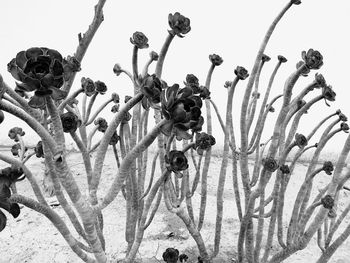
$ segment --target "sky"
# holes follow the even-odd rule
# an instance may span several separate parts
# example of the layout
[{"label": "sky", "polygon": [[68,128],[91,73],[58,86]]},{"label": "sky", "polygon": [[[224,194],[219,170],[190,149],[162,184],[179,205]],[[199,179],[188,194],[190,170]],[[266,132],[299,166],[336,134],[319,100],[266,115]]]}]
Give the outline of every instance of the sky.
[{"label": "sky", "polygon": [[[212,98],[219,107],[220,112],[224,116],[227,92],[223,86],[225,81],[234,79],[234,69],[239,65],[251,70],[260,44],[269,25],[288,0],[251,0],[189,1],[181,0],[173,1],[159,0],[137,1],[117,1],[107,0],[104,9],[104,21],[101,25],[86,54],[82,63],[82,71],[78,73],[72,91],[79,89],[82,76],[105,82],[108,88],[108,94],[116,92],[123,96],[132,94],[133,87],[126,75],[115,76],[112,70],[115,63],[121,64],[123,68],[131,71],[131,57],[133,47],[129,39],[135,31],[141,31],[148,37],[150,47],[139,51],[139,67],[141,70],[152,50],[159,52],[168,33],[168,14],[178,12],[190,18],[192,30],[183,38],[175,38],[171,45],[164,63],[163,78],[168,84],[178,83],[182,84],[187,74],[195,74],[203,85],[210,65],[208,56],[214,53],[223,57],[224,63],[215,69],[211,83]],[[329,108],[321,101],[301,121],[298,132],[306,134],[325,116],[339,109],[350,117],[349,95],[350,91],[348,86],[350,53],[350,39],[348,29],[350,25],[350,2],[346,0],[329,1],[323,0],[302,0],[302,4],[291,8],[278,25],[265,51],[273,59],[264,66],[260,82],[262,92],[266,87],[271,73],[277,62],[277,55],[284,55],[289,61],[283,64],[274,82],[271,96],[281,93],[285,80],[295,69],[295,65],[301,58],[301,51],[313,48],[320,51],[324,58],[324,65],[318,72],[323,74],[328,84],[332,85],[338,96]],[[93,17],[93,8],[97,1],[89,0],[31,0],[1,1],[0,32],[1,45],[0,52],[0,73],[8,84],[14,88],[14,80],[7,71],[7,63],[20,51],[36,46],[42,46],[58,50],[64,56],[73,55],[78,44],[78,33],[85,32]],[[25,124],[19,124],[18,120],[6,114],[6,121],[1,124],[2,137],[0,143],[12,143],[6,136],[8,129],[17,126],[22,126],[28,134],[26,140],[31,143],[35,143],[35,137]],[[248,80],[238,83],[234,99],[233,113],[235,132],[239,133],[239,113],[242,97]],[[340,151],[347,135],[342,134],[335,137],[327,148],[331,151]],[[312,71],[307,78],[301,78],[296,84],[293,94],[295,95],[314,79],[316,71]],[[220,145],[223,136],[218,121],[214,121],[214,133]],[[270,136],[277,112],[268,119],[265,138]],[[103,112],[107,119],[111,119],[110,106]],[[316,90],[306,100],[319,94],[321,90]],[[100,97],[96,103],[102,103],[107,97]],[[151,74],[154,69],[154,64],[150,69]],[[316,143],[315,138],[310,144]]]}]

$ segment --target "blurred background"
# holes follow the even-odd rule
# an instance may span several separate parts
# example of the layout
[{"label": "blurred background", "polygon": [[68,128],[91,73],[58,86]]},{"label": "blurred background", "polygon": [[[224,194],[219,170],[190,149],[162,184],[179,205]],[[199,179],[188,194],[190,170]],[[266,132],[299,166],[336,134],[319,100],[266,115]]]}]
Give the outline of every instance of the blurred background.
[{"label": "blurred background", "polygon": [[[95,107],[109,98],[112,92],[117,92],[124,102],[124,95],[132,95],[133,91],[132,83],[126,75],[115,76],[112,69],[115,63],[119,63],[124,69],[131,71],[131,57],[133,47],[129,39],[135,31],[142,31],[149,39],[150,48],[139,51],[139,67],[141,71],[152,50],[159,52],[168,33],[168,14],[177,11],[191,19],[192,30],[182,39],[176,37],[171,45],[164,63],[163,78],[168,84],[179,83],[180,87],[188,73],[195,74],[203,86],[210,64],[208,56],[214,53],[220,55],[225,62],[214,70],[211,86],[211,96],[218,106],[223,118],[226,105],[227,91],[224,87],[225,81],[235,79],[234,70],[237,65],[244,66],[250,72],[260,44],[269,25],[288,0],[271,0],[263,1],[255,0],[187,1],[183,0],[171,1],[158,0],[138,1],[107,1],[104,8],[104,19],[82,62],[82,69],[77,75],[72,91],[80,88],[80,78],[85,77],[105,82],[108,88],[107,95],[98,97]],[[279,54],[285,56],[289,61],[282,65],[272,88],[271,98],[278,94],[282,93],[285,80],[295,69],[295,65],[301,58],[301,51],[313,48],[320,51],[324,58],[324,65],[318,72],[322,73],[337,94],[336,100],[328,108],[323,101],[318,102],[302,119],[298,131],[307,135],[321,119],[340,108],[345,115],[350,115],[349,97],[350,91],[348,85],[350,53],[350,38],[348,33],[350,4],[348,0],[329,1],[323,0],[303,0],[301,5],[293,6],[278,25],[268,45],[265,53],[273,59],[264,66],[260,80],[260,90],[263,94]],[[93,18],[96,0],[63,0],[59,1],[47,0],[14,0],[1,2],[0,31],[1,46],[0,51],[0,74],[11,87],[15,86],[14,80],[7,70],[7,63],[20,51],[36,46],[46,47],[58,50],[64,56],[73,55],[78,44],[78,34],[86,31]],[[12,145],[12,141],[7,137],[8,130],[15,126],[23,127],[26,133],[24,140],[33,146],[39,139],[26,124],[5,113],[6,121],[1,124],[1,133],[0,144]],[[239,116],[241,101],[247,81],[239,81],[235,92],[233,112],[236,136],[239,140]],[[326,150],[330,152],[340,152],[347,135],[342,133],[332,139]],[[275,104],[276,112],[269,116],[262,141],[270,137],[280,104]],[[313,81],[316,71],[312,71],[309,76],[301,78],[296,84],[293,94],[299,93],[305,86]],[[223,135],[219,123],[214,115],[214,135],[218,140],[217,150],[222,145]],[[103,111],[103,115],[108,121],[112,117],[109,106]],[[316,90],[306,97],[306,101],[319,94],[321,90]],[[310,144],[317,142],[319,132]],[[150,68],[150,74],[155,69],[153,64]]]}]

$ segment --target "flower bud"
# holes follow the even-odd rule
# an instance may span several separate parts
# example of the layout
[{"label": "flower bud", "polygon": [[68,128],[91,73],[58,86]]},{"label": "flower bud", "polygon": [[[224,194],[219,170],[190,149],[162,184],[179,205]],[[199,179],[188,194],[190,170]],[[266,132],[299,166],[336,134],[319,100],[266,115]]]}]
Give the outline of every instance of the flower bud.
[{"label": "flower bud", "polygon": [[340,126],[341,126],[341,128],[344,132],[348,133],[349,129],[349,127],[347,123],[343,122],[342,122]]},{"label": "flower bud", "polygon": [[164,261],[168,263],[176,263],[178,261],[179,255],[179,251],[177,249],[173,248],[167,248],[165,252],[164,252],[162,256]]},{"label": "flower bud", "polygon": [[264,62],[267,62],[271,60],[271,59],[268,55],[264,54],[263,54],[261,59],[263,63]]},{"label": "flower bud", "polygon": [[25,132],[21,129],[23,128],[17,127],[13,127],[15,128],[11,128],[8,133],[9,138],[15,141],[16,142],[18,142],[19,141],[17,137],[17,135],[22,136],[26,135],[25,134]]}]

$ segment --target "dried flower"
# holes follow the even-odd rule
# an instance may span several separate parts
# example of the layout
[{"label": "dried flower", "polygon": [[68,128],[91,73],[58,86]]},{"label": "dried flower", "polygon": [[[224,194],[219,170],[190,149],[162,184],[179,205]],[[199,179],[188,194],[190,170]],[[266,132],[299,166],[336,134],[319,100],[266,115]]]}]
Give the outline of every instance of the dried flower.
[{"label": "dried flower", "polygon": [[34,95],[28,102],[29,106],[36,108],[41,108],[46,105],[45,97],[49,96],[55,100],[59,100],[65,98],[67,94],[67,92],[60,89],[64,82],[63,58],[59,52],[55,50],[42,47],[35,47],[19,52],[16,57],[7,64],[8,70],[15,79],[21,82],[19,85],[22,89],[29,92],[34,91]]},{"label": "dried flower", "polygon": [[305,147],[308,143],[307,138],[302,134],[296,133],[295,136],[295,142],[298,147],[301,148]]},{"label": "dried flower", "polygon": [[43,146],[42,141],[39,141],[35,147],[34,150],[37,158],[43,158],[44,156]]},{"label": "dried flower", "polygon": [[65,133],[70,133],[75,132],[80,125],[81,125],[81,121],[79,120],[78,116],[71,112],[67,112],[65,113],[60,115],[61,120],[62,124],[63,130]]},{"label": "dried flower", "polygon": [[213,65],[218,66],[222,64],[223,62],[223,61],[222,57],[216,54],[211,54],[210,56],[209,54],[209,59]]},{"label": "dried flower", "polygon": [[95,82],[96,91],[102,95],[104,95],[106,93],[107,89],[107,87],[104,82],[98,80],[98,81]]},{"label": "dried flower", "polygon": [[25,134],[25,132],[21,129],[23,128],[17,127],[13,127],[15,128],[11,128],[8,133],[9,138],[15,141],[16,142],[18,142],[19,141],[17,135],[22,136],[26,135]]},{"label": "dried flower", "polygon": [[170,151],[168,155],[165,156],[166,165],[168,170],[170,171],[177,172],[185,170],[188,168],[188,161],[185,155],[182,151],[173,150],[171,151]]},{"label": "dried flower", "polygon": [[323,64],[323,57],[319,51],[311,49],[310,49],[306,52],[307,51],[302,51],[302,58],[304,61],[308,69],[320,69]]},{"label": "dried flower", "polygon": [[168,263],[176,263],[179,257],[179,251],[177,249],[173,248],[167,248],[165,252],[164,252],[162,256],[164,261]]},{"label": "dried flower", "polygon": [[237,66],[235,70],[234,71],[234,72],[236,75],[240,80],[244,80],[249,76],[248,72],[244,67],[238,66]]},{"label": "dried flower", "polygon": [[148,38],[141,32],[136,31],[130,39],[130,42],[138,48],[141,49],[148,48],[149,46],[148,42]]},{"label": "dried flower", "polygon": [[215,145],[216,141],[214,137],[204,132],[202,132],[196,134],[195,142],[195,146],[194,147],[199,155],[202,155],[204,151],[209,149],[211,146]]},{"label": "dried flower", "polygon": [[329,175],[331,175],[334,169],[333,163],[330,161],[325,161],[322,168],[325,173]]},{"label": "dried flower", "polygon": [[108,123],[107,122],[104,118],[100,117],[98,117],[94,122],[95,125],[98,126],[97,130],[101,132],[105,132],[106,131],[108,127]]},{"label": "dried flower", "polygon": [[268,158],[263,159],[263,164],[265,169],[270,172],[273,172],[277,170],[279,166],[278,165],[278,164],[275,159],[271,157],[266,157]]},{"label": "dried flower", "polygon": [[321,197],[321,202],[324,208],[328,209],[332,209],[334,205],[334,200],[332,196],[331,195],[328,195],[324,196],[322,199]]},{"label": "dried flower", "polygon": [[183,34],[187,34],[191,29],[190,23],[190,19],[182,15],[178,12],[177,11],[174,15],[170,14],[168,16],[168,22],[171,29],[169,32],[170,34],[179,36],[180,37],[184,37]]},{"label": "dried flower", "polygon": [[91,96],[95,93],[96,87],[94,81],[89,78],[82,77],[81,81],[81,85],[83,89],[85,94],[90,97]]},{"label": "dried flower", "polygon": [[278,61],[279,59],[280,63],[284,63],[288,61],[287,60],[284,56],[280,55],[278,55]]}]

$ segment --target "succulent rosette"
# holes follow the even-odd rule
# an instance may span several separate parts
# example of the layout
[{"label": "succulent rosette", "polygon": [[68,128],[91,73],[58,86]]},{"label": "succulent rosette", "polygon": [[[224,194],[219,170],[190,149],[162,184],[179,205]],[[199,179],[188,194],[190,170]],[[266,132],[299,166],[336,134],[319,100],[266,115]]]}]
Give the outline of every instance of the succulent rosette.
[{"label": "succulent rosette", "polygon": [[331,102],[335,101],[336,94],[333,90],[331,85],[327,85],[322,88],[322,94],[324,98],[325,102],[327,106],[331,106],[327,103],[327,101],[331,101]]},{"label": "succulent rosette", "polygon": [[99,80],[95,82],[96,92],[97,92],[102,95],[104,95],[107,91],[107,87],[105,83],[101,81],[99,81]]},{"label": "succulent rosette", "polygon": [[201,130],[201,125],[203,124],[204,120],[201,114],[202,100],[198,95],[194,95],[191,88],[187,87],[180,89],[178,84],[174,84],[173,86],[169,87],[165,90],[164,89],[161,96],[162,104],[161,102],[163,116],[168,120],[172,120],[172,122],[167,125],[162,125],[162,131],[165,135],[169,136],[173,130],[176,134],[176,138],[179,140],[184,139],[189,139],[193,136],[186,132],[191,129],[193,131],[197,131]]},{"label": "succulent rosette", "polygon": [[43,146],[42,141],[39,141],[35,147],[34,150],[35,154],[37,158],[43,158],[44,156]]},{"label": "succulent rosette", "polygon": [[148,38],[141,32],[135,31],[137,32],[133,33],[132,37],[130,38],[130,42],[138,48],[141,49],[148,48],[149,46],[148,42]]},{"label": "succulent rosette", "polygon": [[94,122],[94,123],[97,127],[97,130],[101,132],[105,132],[106,131],[108,127],[108,123],[107,122],[104,118],[100,117],[98,117]]},{"label": "succulent rosette", "polygon": [[209,149],[211,146],[215,145],[216,141],[214,137],[204,132],[202,132],[196,134],[195,142],[195,146],[194,147],[199,155],[202,155],[204,151]]},{"label": "succulent rosette", "polygon": [[320,69],[323,64],[323,57],[320,52],[311,48],[306,52],[307,51],[302,51],[302,58],[305,63],[306,67],[309,69]]},{"label": "succulent rosette", "polygon": [[283,175],[284,174],[290,174],[290,170],[289,166],[284,164],[285,165],[281,165],[280,168],[279,168]]},{"label": "succulent rosette", "polygon": [[187,262],[188,258],[189,257],[185,254],[181,254],[179,257],[179,259],[180,263],[182,263]]},{"label": "succulent rosette", "polygon": [[167,248],[165,252],[164,252],[162,256],[164,261],[168,263],[176,263],[178,261],[179,257],[179,251],[177,249],[173,248]]},{"label": "succulent rosette", "polygon": [[191,88],[193,90],[193,94],[198,94],[200,92],[199,81],[197,77],[195,75],[191,74],[187,74],[186,79],[185,83],[184,81],[185,86]]},{"label": "succulent rosette", "polygon": [[172,171],[176,173],[187,169],[189,167],[187,158],[186,158],[185,154],[181,151],[176,150],[172,150],[165,156],[165,160],[167,168],[170,171]]},{"label": "succulent rosette", "polygon": [[81,85],[83,89],[85,94],[90,97],[95,93],[96,87],[96,86],[93,80],[89,78],[82,77],[81,81]]},{"label": "succulent rosette", "polygon": [[56,100],[64,99],[67,95],[67,92],[60,89],[64,83],[64,71],[63,64],[65,63],[61,54],[55,50],[42,47],[35,47],[19,52],[7,65],[8,70],[16,80],[21,81],[16,85],[23,91],[30,92],[34,91],[34,96],[32,96],[28,103],[32,108],[43,108],[46,104],[45,97],[49,96]]},{"label": "succulent rosette", "polygon": [[17,144],[12,145],[11,150],[11,154],[12,152],[13,156],[19,156],[19,152],[21,148],[20,144],[19,143],[15,143]]},{"label": "succulent rosette", "polygon": [[278,56],[278,60],[282,63],[286,63],[288,61],[287,58],[283,57],[285,56],[279,55]]},{"label": "succulent rosette", "polygon": [[168,15],[168,22],[171,29],[169,32],[170,34],[179,36],[180,37],[184,37],[183,35],[188,33],[191,29],[190,23],[190,19],[182,15],[178,12],[176,12],[176,13]]},{"label": "succulent rosette", "polygon": [[15,128],[11,128],[8,133],[9,138],[15,141],[16,142],[18,142],[19,141],[17,135],[22,136],[26,135],[25,134],[25,132],[21,129],[23,128],[17,127],[13,127]]},{"label": "succulent rosette", "polygon": [[331,175],[334,169],[333,163],[330,161],[325,161],[322,168],[325,173],[329,175]]},{"label": "succulent rosette", "polygon": [[211,54],[210,56],[209,54],[209,59],[213,65],[218,66],[222,64],[223,62],[223,61],[222,57],[216,54]]},{"label": "succulent rosette", "polygon": [[77,129],[81,124],[81,120],[79,120],[78,116],[75,114],[71,112],[67,112],[65,113],[60,115],[61,120],[63,128],[63,131],[66,133],[71,133],[76,131]]},{"label": "succulent rosette", "polygon": [[331,195],[328,195],[324,196],[322,199],[321,197],[321,202],[324,208],[328,209],[332,209],[334,205],[334,199]]},{"label": "succulent rosette", "polygon": [[266,157],[268,158],[263,159],[263,163],[264,167],[267,171],[272,172],[276,171],[279,167],[278,163],[277,162],[274,158],[270,157]]},{"label": "succulent rosette", "polygon": [[143,106],[146,110],[150,105],[152,108],[156,108],[159,109],[158,103],[160,103],[162,90],[164,84],[159,78],[158,79],[154,73],[153,75],[149,75],[146,77],[144,79],[141,86],[141,91],[144,95],[144,97],[142,103]]},{"label": "succulent rosette", "polygon": [[244,80],[249,76],[248,71],[243,67],[239,66],[238,65],[234,71],[235,75],[239,78],[237,79]]},{"label": "succulent rosette", "polygon": [[307,139],[304,135],[296,133],[295,136],[295,142],[298,147],[301,148],[305,147],[308,143]]}]

